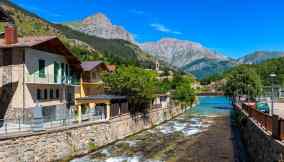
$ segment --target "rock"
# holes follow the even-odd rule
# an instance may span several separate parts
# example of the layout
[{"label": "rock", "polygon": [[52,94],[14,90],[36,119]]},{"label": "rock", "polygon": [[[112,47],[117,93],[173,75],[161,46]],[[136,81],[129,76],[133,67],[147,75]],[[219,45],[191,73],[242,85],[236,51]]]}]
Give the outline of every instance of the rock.
[{"label": "rock", "polygon": [[113,25],[111,21],[102,13],[97,13],[97,14],[85,18],[82,22],[78,22],[67,24],[67,25],[76,30],[78,30],[81,32],[83,32],[89,35],[93,35],[99,37],[107,39],[120,39],[125,40],[131,42],[135,42],[133,36],[121,26]]},{"label": "rock", "polygon": [[159,41],[155,42],[147,42],[139,45],[143,50],[156,57],[178,68],[180,68],[189,73],[192,73],[200,79],[201,73],[206,72],[210,74],[216,73],[231,67],[235,64],[234,60],[214,51],[211,50],[203,46],[199,43],[193,42],[186,40],[180,40],[172,38],[164,38]]}]

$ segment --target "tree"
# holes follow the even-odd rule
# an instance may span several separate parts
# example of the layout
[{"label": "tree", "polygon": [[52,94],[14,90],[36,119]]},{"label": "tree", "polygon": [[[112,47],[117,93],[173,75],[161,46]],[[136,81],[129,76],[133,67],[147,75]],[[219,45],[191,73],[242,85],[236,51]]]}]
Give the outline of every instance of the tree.
[{"label": "tree", "polygon": [[260,77],[253,68],[244,65],[234,69],[227,77],[226,80],[227,80],[225,84],[223,89],[224,89],[225,96],[229,97],[234,104],[236,96],[241,96],[245,95],[252,99],[253,99],[260,95],[262,90],[262,85]]},{"label": "tree", "polygon": [[133,66],[120,66],[114,74],[106,74],[102,77],[107,86],[111,87],[111,93],[116,95],[120,95],[127,96],[128,98],[129,104],[132,112],[144,112],[149,106],[149,105],[154,98],[155,96],[158,91],[159,83],[158,85],[157,74],[153,71],[149,70],[145,70],[141,68]]},{"label": "tree", "polygon": [[192,106],[196,98],[195,95],[196,97],[195,91],[192,87],[192,85],[194,82],[193,78],[190,76],[186,76],[180,77],[179,75],[179,80],[176,80],[175,83],[175,91],[173,95],[174,99],[182,103],[183,105],[188,106]]},{"label": "tree", "polygon": [[276,77],[274,81],[274,84],[280,85],[284,86],[284,67],[283,69],[284,62],[284,58],[279,58],[275,59],[272,59],[265,62],[261,64],[257,65],[256,64],[256,69],[262,80],[264,85],[266,86],[270,86],[271,84],[271,79],[269,76],[270,74],[275,73],[276,75]]},{"label": "tree", "polygon": [[160,83],[160,87],[159,85],[160,91],[160,93],[166,93],[170,91],[171,89],[172,91],[172,84],[173,84],[171,80],[167,79],[164,79],[166,80],[162,80]]}]

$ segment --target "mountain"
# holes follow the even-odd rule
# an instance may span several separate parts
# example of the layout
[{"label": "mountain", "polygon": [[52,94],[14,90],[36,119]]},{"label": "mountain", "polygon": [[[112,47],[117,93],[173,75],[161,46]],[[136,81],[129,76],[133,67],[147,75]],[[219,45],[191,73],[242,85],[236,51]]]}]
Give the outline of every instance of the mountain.
[{"label": "mountain", "polygon": [[202,79],[207,78],[207,77],[212,75],[213,74],[221,73],[235,66],[237,64],[233,61],[229,60],[223,60],[213,59],[201,58],[203,59],[199,59],[183,67],[183,69],[185,72],[194,74],[198,79]]},{"label": "mountain", "polygon": [[80,22],[75,22],[65,24],[67,25],[73,29],[85,33],[89,35],[96,36],[101,38],[110,39],[120,39],[131,42],[134,42],[134,39],[132,35],[122,27],[121,26],[113,25],[111,21],[102,13],[97,13],[97,14],[87,17],[82,21]]},{"label": "mountain", "polygon": [[[155,66],[155,59],[151,56],[140,49],[140,47],[130,42],[118,39],[114,40],[110,39],[106,39],[95,36],[91,36],[78,31],[74,30],[67,26],[59,24],[54,24],[47,21],[41,18],[35,14],[28,11],[7,0],[1,0],[0,5],[14,20],[17,26],[17,29],[20,36],[35,36],[50,35],[54,35],[58,36],[71,51],[83,61],[94,60],[103,60],[109,63],[118,64],[130,64],[148,68]],[[3,24],[0,23],[0,31],[3,30]],[[165,64],[161,64],[161,66],[166,68],[169,67]]]},{"label": "mountain", "polygon": [[282,57],[284,57],[284,52],[270,51],[257,51],[253,53],[252,53],[238,59],[238,63],[243,64],[258,64],[270,59]]},{"label": "mountain", "polygon": [[143,50],[151,54],[155,57],[165,61],[174,66],[180,68],[189,73],[193,74],[200,79],[205,77],[210,74],[215,74],[213,73],[221,72],[235,65],[235,61],[229,58],[214,51],[209,50],[208,48],[204,47],[199,43],[191,42],[192,41],[181,40],[170,38],[164,38],[157,42],[147,42],[139,45]]}]

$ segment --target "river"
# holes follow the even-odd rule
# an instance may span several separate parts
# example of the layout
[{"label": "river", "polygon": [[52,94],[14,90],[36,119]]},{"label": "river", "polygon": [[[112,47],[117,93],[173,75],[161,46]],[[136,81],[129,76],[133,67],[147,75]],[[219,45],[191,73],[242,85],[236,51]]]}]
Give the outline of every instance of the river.
[{"label": "river", "polygon": [[168,162],[203,161],[214,161],[218,162],[225,161],[246,161],[243,154],[240,150],[242,146],[239,141],[238,135],[235,135],[234,131],[231,126],[230,113],[231,107],[228,101],[225,97],[199,97],[199,101],[198,105],[176,118],[152,129],[147,130],[105,147],[83,157],[74,159],[70,162]]}]

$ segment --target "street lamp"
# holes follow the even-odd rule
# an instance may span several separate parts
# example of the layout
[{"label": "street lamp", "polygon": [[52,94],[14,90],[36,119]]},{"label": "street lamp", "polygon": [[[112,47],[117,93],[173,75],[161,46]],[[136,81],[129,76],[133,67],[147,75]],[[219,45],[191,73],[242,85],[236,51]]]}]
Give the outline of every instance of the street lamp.
[{"label": "street lamp", "polygon": [[271,113],[269,114],[273,115],[274,111],[273,113],[274,107],[274,79],[278,76],[274,73],[272,73],[269,75],[271,79],[271,93],[272,91],[271,98],[271,105],[272,103],[271,108]]}]

